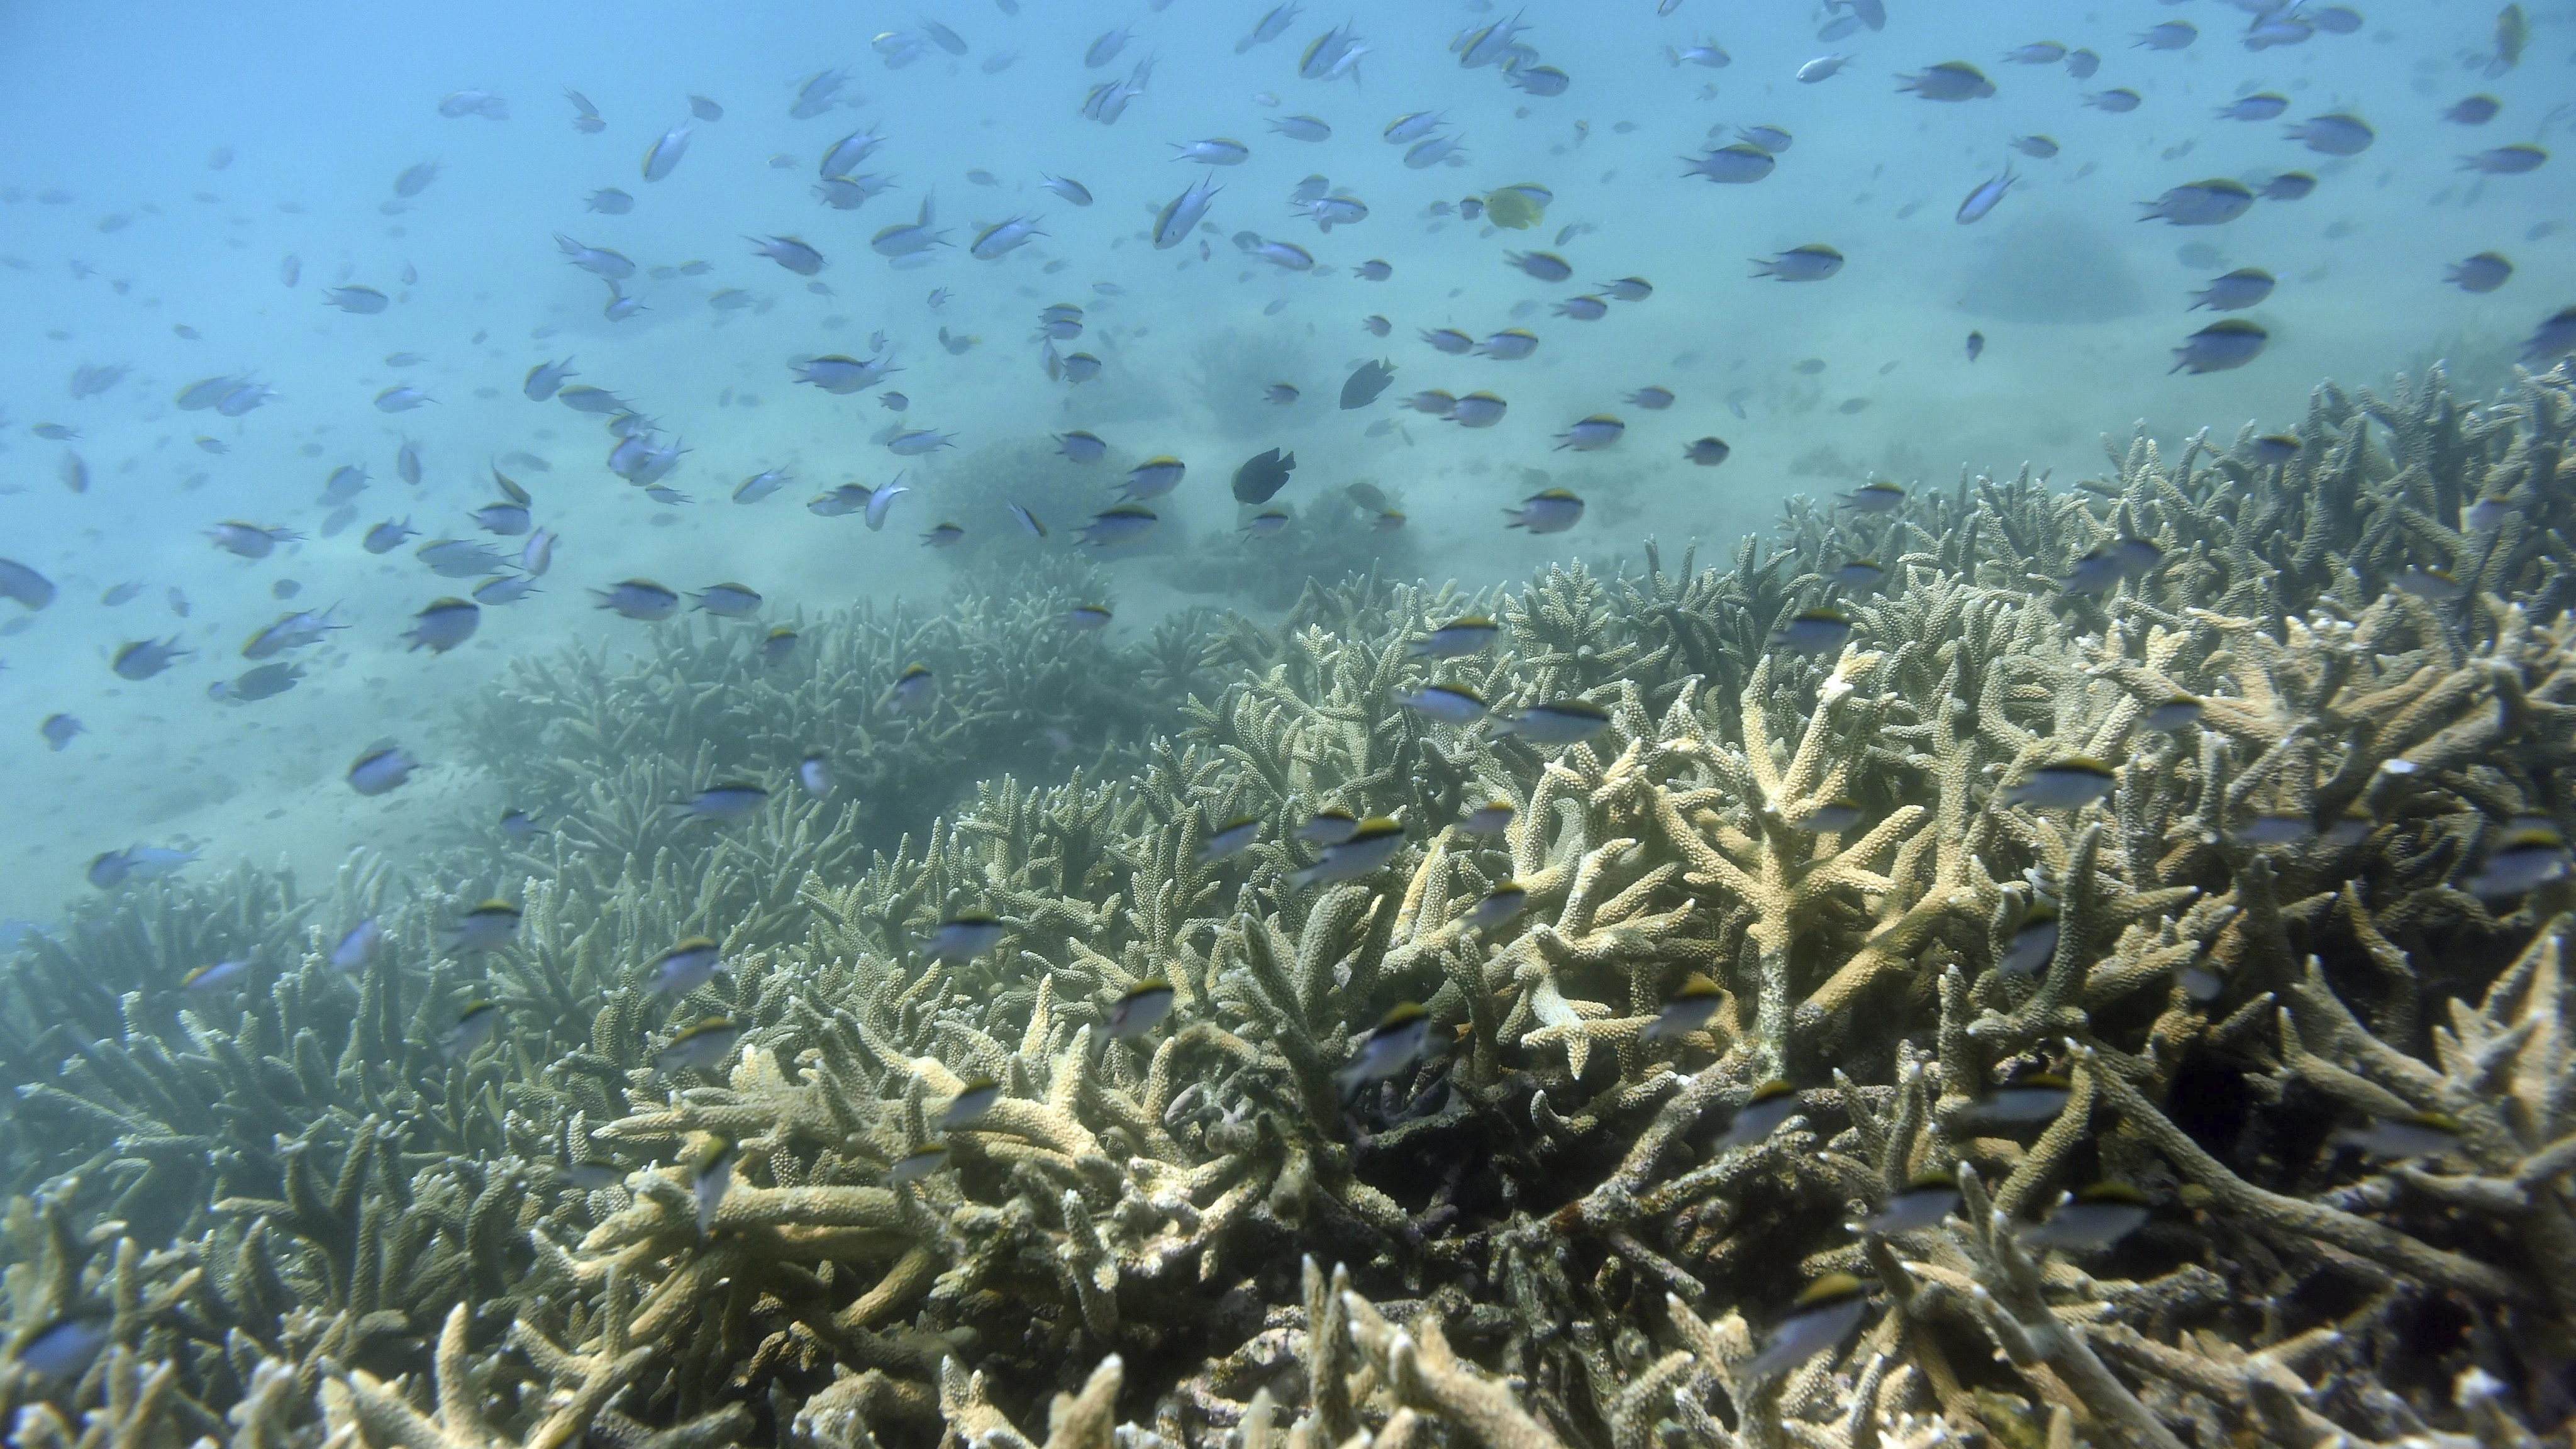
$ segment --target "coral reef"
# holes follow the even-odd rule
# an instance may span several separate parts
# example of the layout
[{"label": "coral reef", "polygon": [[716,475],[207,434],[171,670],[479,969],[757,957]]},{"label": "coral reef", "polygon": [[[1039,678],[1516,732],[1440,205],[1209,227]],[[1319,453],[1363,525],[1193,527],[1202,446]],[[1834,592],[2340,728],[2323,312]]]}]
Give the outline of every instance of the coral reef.
[{"label": "coral reef", "polygon": [[[999,584],[961,582],[944,608],[856,608],[791,625],[798,637],[784,658],[772,658],[763,630],[738,622],[689,620],[656,629],[640,657],[580,650],[514,661],[508,683],[469,705],[465,733],[472,760],[546,830],[512,855],[519,874],[581,873],[598,884],[660,872],[691,883],[711,924],[751,911],[778,917],[807,873],[854,874],[870,849],[892,849],[968,794],[976,780],[997,769],[1043,770],[1062,757],[1097,770],[1123,769],[1196,684],[1204,617],[1185,613],[1130,644],[1110,644],[1065,622],[1074,605],[1115,603],[1108,578],[1097,568],[1059,553],[996,573]],[[761,784],[774,798],[753,822],[721,832],[668,807],[701,789],[731,779]],[[917,706],[895,698],[894,684],[914,664],[928,668],[936,686]],[[818,754],[827,762],[833,788],[818,798],[798,781],[799,763]]]},{"label": "coral reef", "polygon": [[[1064,543],[1096,514],[1120,501],[1127,474],[1156,450],[1108,444],[1098,462],[1075,464],[1044,440],[990,443],[942,468],[939,482],[926,486],[909,520],[918,533],[945,519],[966,530],[957,544],[937,550],[939,557],[965,577],[989,580],[1019,570],[1038,571],[1059,586],[1078,586],[1097,602],[1108,581],[1090,569],[1065,571]],[[1182,549],[1180,530],[1159,527],[1119,549],[1122,558],[1164,556]],[[1045,540],[1034,535],[1010,512],[1013,505],[1029,510],[1050,532]],[[1109,429],[1124,440],[1133,426]],[[1148,503],[1159,512],[1170,505]]]},{"label": "coral reef", "polygon": [[[2321,387],[2294,439],[2112,444],[2110,473],[2059,493],[2030,478],[1966,477],[1869,514],[1797,502],[1725,567],[1605,577],[1574,566],[1486,595],[1368,578],[1309,585],[1283,624],[1199,620],[1123,703],[1035,638],[1043,599],[968,594],[939,616],[866,612],[813,629],[814,654],[773,681],[746,638],[675,628],[629,673],[588,658],[529,665],[486,721],[494,773],[556,813],[550,843],[514,858],[524,918],[507,948],[460,960],[437,943],[465,902],[359,863],[320,901],[267,874],[102,898],[7,974],[6,1301],[0,1404],[20,1442],[376,1446],[997,1446],[1290,1449],[1874,1449],[1978,1437],[2009,1445],[2532,1444],[2567,1431],[2576,1366],[2576,892],[2564,837],[2576,760],[2576,620],[2569,619],[2576,379],[2565,367],[2471,407],[2436,374],[2383,395]],[[756,826],[676,826],[665,803],[730,772],[783,772],[827,723],[868,778],[856,806],[776,803]],[[1122,721],[1103,765],[1042,786],[1008,774],[1003,707]],[[1431,680],[1469,687],[1498,713],[1580,698],[1607,720],[1572,745],[1433,722],[1398,699]],[[1327,808],[1400,821],[1404,844],[1376,871],[1312,878],[1302,828]],[[690,933],[719,939],[728,969],[688,991],[655,994],[655,956]],[[915,656],[961,685],[925,718],[891,716],[879,699]],[[1467,612],[1500,622],[1498,648],[1439,660],[1417,642]],[[210,952],[249,952],[257,968],[218,998],[177,983]],[[741,1035],[712,1066],[664,1048],[713,1016]],[[383,949],[342,971],[330,944],[359,915],[385,923]],[[507,1025],[485,1042],[453,1031],[471,998],[498,1001]],[[1460,824],[1497,800],[1513,807],[1498,836]],[[1381,1051],[1400,1022],[1426,1028],[1420,1054]]]},{"label": "coral reef", "polygon": [[[1287,515],[1276,529],[1250,526],[1251,507],[1237,508],[1248,522],[1230,534],[1204,533],[1161,570],[1172,586],[1185,592],[1224,597],[1230,604],[1271,613],[1293,608],[1311,580],[1334,580],[1353,573],[1402,577],[1413,573],[1418,556],[1410,529],[1359,508],[1345,488],[1320,484],[1317,490],[1290,489],[1262,509]],[[1399,496],[1380,493],[1398,513],[1403,505]]]}]

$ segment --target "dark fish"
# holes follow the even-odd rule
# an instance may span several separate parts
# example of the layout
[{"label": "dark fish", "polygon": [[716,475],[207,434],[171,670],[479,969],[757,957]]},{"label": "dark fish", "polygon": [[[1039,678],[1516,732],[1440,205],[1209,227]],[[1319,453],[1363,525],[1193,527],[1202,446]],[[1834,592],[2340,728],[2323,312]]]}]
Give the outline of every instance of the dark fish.
[{"label": "dark fish", "polygon": [[[1394,372],[1391,362],[1382,360],[1364,364],[1354,372],[1341,388],[1340,406],[1344,411],[1363,407],[1376,400],[1391,383]],[[1238,474],[1238,489],[1242,485]]]},{"label": "dark fish", "polygon": [[1234,474],[1232,489],[1233,497],[1240,503],[1255,504],[1267,502],[1287,483],[1295,467],[1294,453],[1283,454],[1280,449],[1272,448],[1247,460]]}]

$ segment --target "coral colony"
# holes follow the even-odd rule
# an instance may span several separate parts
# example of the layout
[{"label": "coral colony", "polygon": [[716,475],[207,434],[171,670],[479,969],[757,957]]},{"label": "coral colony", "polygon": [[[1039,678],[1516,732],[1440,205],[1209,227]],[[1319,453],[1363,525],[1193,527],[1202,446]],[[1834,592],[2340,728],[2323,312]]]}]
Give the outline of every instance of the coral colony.
[{"label": "coral colony", "polygon": [[468,723],[521,817],[504,876],[450,824],[407,861],[354,860],[322,896],[268,871],[120,879],[57,931],[23,938],[0,981],[7,1262],[0,1409],[18,1446],[716,1449],[1184,1449],[1868,1449],[1872,1446],[2536,1445],[2568,1419],[2576,1327],[2576,1042],[2571,1042],[2569,790],[2576,787],[2576,379],[2565,366],[2473,407],[2433,376],[2384,396],[2324,386],[2292,436],[2114,446],[2111,474],[2056,492],[2024,475],[1803,501],[1724,569],[1549,570],[1521,589],[1479,595],[1368,579],[1311,587],[1283,627],[1199,611],[1142,646],[1064,640],[1101,580],[1059,567],[937,613],[857,613],[800,624],[788,648],[674,623],[639,664],[531,659]]}]

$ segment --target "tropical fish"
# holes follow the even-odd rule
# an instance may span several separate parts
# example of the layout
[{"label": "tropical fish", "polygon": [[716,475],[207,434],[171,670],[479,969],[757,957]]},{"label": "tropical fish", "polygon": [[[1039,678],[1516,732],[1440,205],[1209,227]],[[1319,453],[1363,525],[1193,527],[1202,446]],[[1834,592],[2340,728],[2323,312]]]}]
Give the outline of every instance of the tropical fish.
[{"label": "tropical fish", "polygon": [[1996,88],[1975,66],[1965,61],[1953,60],[1930,66],[1913,75],[1899,77],[1898,91],[1914,93],[1926,100],[1953,102],[1990,97],[1996,94]]},{"label": "tropical fish", "polygon": [[2073,1251],[2091,1251],[2109,1247],[2144,1225],[2152,1214],[2152,1206],[2141,1191],[2125,1183],[2104,1180],[2065,1194],[2045,1222],[2022,1230],[2020,1238],[2027,1245]]},{"label": "tropical fish", "polygon": [[753,254],[767,257],[792,273],[808,277],[816,276],[827,263],[821,253],[800,239],[792,236],[772,236],[764,238],[745,238],[753,242]]},{"label": "tropical fish", "polygon": [[953,1132],[971,1127],[982,1120],[1003,1097],[1003,1087],[990,1077],[978,1077],[967,1080],[943,1108],[935,1124],[943,1132]]},{"label": "tropical fish", "polygon": [[2212,324],[2191,335],[2181,346],[2173,350],[2176,362],[2169,372],[2187,371],[2196,375],[2242,367],[2260,353],[2269,338],[2266,330],[2243,319],[2227,319]]},{"label": "tropical fish", "polygon": [[1345,382],[1340,393],[1339,405],[1342,410],[1351,410],[1366,406],[1377,399],[1390,384],[1394,375],[1394,368],[1390,361],[1381,360],[1360,365]]},{"label": "tropical fish", "polygon": [[1335,1080],[1345,1099],[1367,1085],[1397,1077],[1423,1059],[1432,1019],[1420,1004],[1406,1000],[1390,1009],[1364,1038],[1349,1063],[1335,1072]]},{"label": "tropical fish", "polygon": [[1839,652],[1855,628],[1848,615],[1832,608],[1818,608],[1799,612],[1770,632],[1766,640],[1770,648],[1796,654],[1826,654]]},{"label": "tropical fish", "polygon": [[2470,293],[2481,294],[2497,290],[2509,280],[2514,270],[2511,262],[2499,253],[2491,251],[2480,253],[2448,267],[2444,280]]},{"label": "tropical fish", "polygon": [[1965,1109],[1966,1118],[1978,1124],[2012,1126],[2052,1121],[2066,1106],[2071,1098],[2071,1086],[2065,1078],[2046,1072],[2032,1071],[2019,1074],[2007,1085],[1986,1093]]},{"label": "tropical fish", "polygon": [[457,953],[495,952],[511,943],[522,917],[521,910],[502,899],[485,900],[462,915],[455,924],[442,933],[441,942],[444,949]]},{"label": "tropical fish", "polygon": [[1607,414],[1594,414],[1573,424],[1565,433],[1558,435],[1557,448],[1579,451],[1598,451],[1615,445],[1624,435],[1626,426],[1622,420]]},{"label": "tropical fish", "polygon": [[[1574,526],[1584,511],[1584,501],[1568,490],[1551,488],[1526,498],[1520,508],[1504,510],[1511,520],[1506,526],[1526,528],[1533,534],[1562,532]],[[1462,409],[1469,399],[1461,399]]]},{"label": "tropical fish", "polygon": [[2566,837],[2553,822],[2540,819],[2517,820],[2488,854],[2480,870],[2466,882],[2470,892],[2486,900],[2501,900],[2525,894],[2544,884],[2563,879],[2570,873],[2571,859]]},{"label": "tropical fish", "polygon": [[2328,113],[2291,125],[2285,133],[2289,138],[2299,140],[2311,150],[2334,156],[2351,156],[2367,149],[2375,139],[2375,131],[2358,117],[2345,113]]},{"label": "tropical fish", "polygon": [[1449,725],[1463,727],[1477,723],[1488,717],[1489,709],[1482,697],[1466,685],[1452,682],[1428,684],[1410,691],[1398,691],[1395,696],[1397,703]]},{"label": "tropical fish", "polygon": [[1702,1029],[1726,999],[1723,990],[1703,974],[1692,973],[1667,998],[1655,1017],[1640,1030],[1640,1039],[1649,1042],[1685,1037]]},{"label": "tropical fish", "polygon": [[1296,466],[1295,455],[1273,447],[1249,459],[1236,470],[1232,483],[1232,495],[1239,503],[1258,504],[1266,502],[1286,484]]},{"label": "tropical fish", "polygon": [[65,1386],[82,1380],[109,1340],[112,1318],[106,1312],[84,1312],[57,1317],[40,1328],[20,1346],[12,1358],[39,1377]]},{"label": "tropical fish", "polygon": [[1500,628],[1491,618],[1466,614],[1431,629],[1425,635],[1408,646],[1408,654],[1418,658],[1445,659],[1467,656],[1489,648],[1499,638]]},{"label": "tropical fish", "polygon": [[1890,1194],[1881,1208],[1862,1221],[1860,1226],[1876,1236],[1889,1237],[1936,1228],[1960,1208],[1962,1197],[1956,1173],[1936,1171],[1915,1176],[1903,1190]]},{"label": "tropical fish", "polygon": [[502,1011],[494,1002],[478,1000],[468,1003],[441,1042],[442,1054],[453,1060],[464,1060],[489,1041],[504,1021]]},{"label": "tropical fish", "polygon": [[685,123],[667,131],[653,142],[642,159],[641,174],[648,183],[666,179],[684,157],[693,134],[693,128]]},{"label": "tropical fish", "polygon": [[2462,1128],[2457,1119],[2437,1112],[2422,1112],[2373,1119],[2367,1127],[2338,1129],[2329,1139],[2337,1145],[2355,1147],[2371,1158],[2390,1161],[2414,1158],[2435,1158],[2460,1153]]},{"label": "tropical fish", "polygon": [[1611,718],[1601,706],[1576,698],[1565,698],[1526,706],[1494,720],[1496,734],[1514,736],[1540,748],[1555,749],[1583,743],[1607,727]]},{"label": "tropical fish", "polygon": [[111,668],[119,677],[134,681],[148,679],[164,671],[179,658],[191,655],[195,652],[177,646],[177,637],[166,640],[129,642],[121,646],[112,657]]},{"label": "tropical fish", "polygon": [[737,1147],[727,1139],[711,1135],[698,1144],[685,1160],[690,1180],[697,1232],[702,1239],[712,1231],[730,1187],[739,1155]]},{"label": "tropical fish", "polygon": [[1403,827],[1392,818],[1379,816],[1362,819],[1345,839],[1320,848],[1318,861],[1287,876],[1288,890],[1302,890],[1314,884],[1333,884],[1370,875],[1384,866],[1404,844]]},{"label": "tropical fish", "polygon": [[655,1068],[665,1074],[686,1070],[710,1071],[731,1057],[743,1029],[730,1018],[718,1016],[700,1020],[670,1039],[653,1057]]},{"label": "tropical fish", "polygon": [[2141,718],[2148,728],[2166,732],[2174,732],[2190,728],[2198,723],[2204,712],[2204,705],[2198,698],[2187,695],[2177,695],[2148,709]]},{"label": "tropical fish", "polygon": [[1111,1040],[1133,1039],[1150,1033],[1171,1011],[1176,1001],[1175,991],[1169,982],[1157,977],[1138,982],[1111,1004],[1102,1023],[1104,1034]]},{"label": "tropical fish", "polygon": [[2058,911],[2046,901],[2034,901],[2024,912],[2021,922],[2015,929],[1996,968],[2007,976],[2034,976],[2048,965],[2056,951],[2060,935],[2060,925]]},{"label": "tropical fish", "polygon": [[728,825],[746,818],[761,808],[770,796],[764,787],[751,782],[735,781],[712,785],[683,800],[674,802],[671,807],[691,820],[718,825]]},{"label": "tropical fish", "polygon": [[2193,310],[2205,306],[2216,311],[2238,310],[2257,305],[2270,295],[2277,283],[2272,274],[2259,268],[2248,267],[2235,270],[2211,280],[2202,291],[2194,293]]},{"label": "tropical fish", "polygon": [[1999,798],[2004,805],[2027,805],[2047,809],[2076,809],[2108,796],[2117,780],[2113,767],[2099,760],[2079,755],[2066,755],[2030,768],[2019,781],[2001,790]]},{"label": "tropical fish", "polygon": [[2253,205],[2254,193],[2242,183],[2228,178],[2213,178],[2170,188],[2155,201],[2145,204],[2141,220],[2162,219],[2175,226],[2202,226],[2223,224],[2242,215]]},{"label": "tropical fish", "polygon": [[931,1143],[893,1162],[887,1173],[885,1181],[888,1187],[896,1187],[923,1179],[949,1165],[951,1156],[950,1149],[939,1143]]},{"label": "tropical fish", "polygon": [[968,961],[988,953],[1000,944],[1009,927],[989,912],[978,910],[963,910],[942,921],[927,935],[916,939],[924,955],[934,960],[953,963]]},{"label": "tropical fish", "polygon": [[370,962],[383,946],[385,934],[381,926],[373,917],[362,920],[339,938],[328,955],[329,962],[334,968],[345,972],[356,971]]},{"label": "tropical fish", "polygon": [[2526,143],[2517,143],[2461,157],[2460,169],[2476,171],[2491,175],[2520,174],[2535,170],[2547,161],[2548,153],[2538,146]]},{"label": "tropical fish", "polygon": [[1783,282],[1804,282],[1822,280],[1836,275],[1845,260],[1839,251],[1825,244],[1811,243],[1787,250],[1768,259],[1754,259],[1755,277],[1768,276]]},{"label": "tropical fish", "polygon": [[2529,37],[2529,25],[2520,3],[2509,3],[2498,12],[2494,32],[2495,51],[2485,66],[2485,74],[2492,77],[2501,75],[2518,64]]},{"label": "tropical fish", "polygon": [[1713,183],[1726,184],[1749,184],[1764,179],[1777,168],[1775,153],[1747,143],[1738,143],[1712,150],[1699,158],[1682,158],[1686,164],[1684,175],[1700,177]]},{"label": "tropical fish", "polygon": [[1151,230],[1152,245],[1157,249],[1168,249],[1187,239],[1205,217],[1214,198],[1221,189],[1214,185],[1212,172],[1177,196],[1160,211]]},{"label": "tropical fish", "polygon": [[1982,219],[1998,205],[2008,189],[2018,178],[2008,164],[2003,172],[1975,188],[1961,203],[1953,219],[1960,224],[1970,224]]}]

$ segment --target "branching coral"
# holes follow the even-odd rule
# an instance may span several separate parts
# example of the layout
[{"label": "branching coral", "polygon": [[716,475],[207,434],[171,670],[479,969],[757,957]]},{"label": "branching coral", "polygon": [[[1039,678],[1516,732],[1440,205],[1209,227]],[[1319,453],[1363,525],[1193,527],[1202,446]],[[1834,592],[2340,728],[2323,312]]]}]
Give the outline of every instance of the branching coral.
[{"label": "branching coral", "polygon": [[[967,598],[955,616],[865,615],[811,630],[819,658],[772,679],[744,639],[670,631],[645,665],[531,665],[491,724],[556,737],[502,770],[558,813],[550,842],[513,860],[520,929],[486,960],[446,952],[454,881],[400,899],[364,870],[321,907],[272,882],[150,888],[12,978],[8,1344],[0,1385],[29,1443],[236,1433],[244,1443],[981,1445],[1163,1447],[1873,1449],[1979,1435],[2015,1446],[2527,1442],[2562,1431],[2576,1309],[2576,1118],[2568,972],[2576,627],[2563,618],[2572,379],[2562,370],[2468,408],[2435,376],[2380,397],[2320,388],[2293,455],[2134,439],[2080,487],[1972,476],[1863,518],[1799,503],[1725,568],[1607,577],[1569,566],[1494,595],[1382,582],[1310,584],[1282,624],[1196,619],[1125,658],[1157,683],[1107,714],[1061,650],[1028,646],[1038,595]],[[868,740],[860,808],[787,803],[730,834],[672,823],[667,799],[730,772],[780,773],[825,727]],[[1435,722],[1401,700],[1431,682],[1469,688],[1500,714],[1582,699],[1604,722],[1570,745]],[[1120,722],[1100,762],[1038,787],[998,770],[1000,733],[1083,711]],[[262,992],[216,1007],[176,994],[186,943],[259,952]],[[1403,844],[1371,870],[1316,873],[1324,811],[1397,820]],[[103,1324],[95,1360],[61,1383],[22,1360],[59,1320]],[[915,651],[960,685],[939,711],[896,718],[879,696]],[[726,970],[657,995],[651,962],[701,932]],[[1464,613],[1501,621],[1494,649],[1446,659],[1418,642]],[[685,1027],[720,1015],[741,1031],[720,1063],[664,1054]],[[387,928],[377,959],[341,973],[327,947],[360,914]],[[509,1028],[483,1046],[450,1035],[470,995],[500,1001]],[[1782,625],[1831,605],[1851,638],[1804,653]],[[2051,767],[2100,785],[2069,795],[2027,788]]]}]

